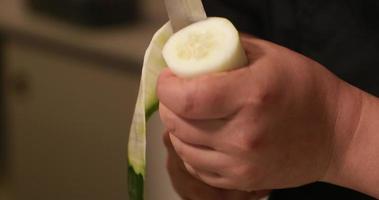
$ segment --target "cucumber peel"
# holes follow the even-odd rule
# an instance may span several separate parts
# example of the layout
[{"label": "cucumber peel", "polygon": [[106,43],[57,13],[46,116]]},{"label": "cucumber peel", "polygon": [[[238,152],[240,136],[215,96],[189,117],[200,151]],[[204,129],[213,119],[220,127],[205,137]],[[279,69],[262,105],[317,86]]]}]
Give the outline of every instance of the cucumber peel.
[{"label": "cucumber peel", "polygon": [[142,73],[138,95],[132,122],[130,130],[128,146],[128,177],[129,199],[132,200],[144,200],[144,184],[146,173],[146,124],[151,115],[158,109],[159,102],[156,93],[156,84],[159,74],[167,65],[163,58],[161,53],[164,46],[173,33],[172,29],[169,23],[167,23],[155,33],[149,46],[146,51],[143,64]]}]

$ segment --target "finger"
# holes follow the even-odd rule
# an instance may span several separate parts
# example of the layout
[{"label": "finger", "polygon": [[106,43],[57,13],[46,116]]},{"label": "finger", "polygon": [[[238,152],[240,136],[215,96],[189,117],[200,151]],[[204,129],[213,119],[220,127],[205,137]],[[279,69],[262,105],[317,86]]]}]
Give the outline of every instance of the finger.
[{"label": "finger", "polygon": [[226,124],[225,120],[204,120],[206,121],[198,120],[187,120],[177,115],[170,110],[164,105],[160,103],[160,117],[167,130],[174,135],[183,141],[192,144],[206,147],[210,148],[214,148],[215,139],[214,141],[215,134],[218,134],[222,128]]},{"label": "finger", "polygon": [[212,186],[224,189],[233,189],[231,184],[229,180],[226,178],[216,173],[211,172],[201,169],[193,167],[189,164],[185,162],[184,163],[185,167],[190,174],[194,177]]},{"label": "finger", "polygon": [[164,143],[166,147],[168,154],[168,156],[166,166],[169,171],[170,172],[172,168],[176,168],[174,169],[176,170],[180,169],[181,171],[186,172],[186,169],[181,159],[177,154],[171,142],[170,135],[169,137],[169,132],[166,132],[163,137]]},{"label": "finger", "polygon": [[241,69],[197,77],[192,79],[181,79],[177,77],[168,70],[164,70],[161,74],[158,81],[157,92],[158,97],[162,103],[175,113],[182,117],[189,119],[218,119],[227,117],[235,113],[243,105],[244,99],[239,97],[246,92],[240,87],[247,83],[242,80],[247,78],[246,68],[241,68]]},{"label": "finger", "polygon": [[173,148],[171,140],[169,135],[170,135],[169,131],[165,131],[163,135],[163,141],[166,148],[169,154],[170,153],[175,153],[176,155],[174,148]]},{"label": "finger", "polygon": [[222,193],[220,192],[221,190],[217,188],[214,188],[206,184],[191,176],[190,174],[181,172],[175,176],[172,176],[171,179],[174,184],[173,184],[176,191],[181,197],[185,199],[196,200],[200,199],[213,200],[218,200],[223,199]]},{"label": "finger", "polygon": [[198,176],[194,168],[188,164],[189,163],[184,162],[184,165],[186,169],[189,173],[195,177],[199,177]]},{"label": "finger", "polygon": [[177,155],[170,141],[168,133],[164,135],[165,144],[169,152],[169,158],[167,164],[167,168],[174,188],[177,193],[184,199],[189,199],[193,200],[198,199],[217,200],[222,199],[222,195],[219,189],[210,187],[210,186],[200,181],[189,174],[187,170],[183,167],[184,165]]},{"label": "finger", "polygon": [[[216,120],[187,120],[182,118],[171,111],[164,105],[160,103],[160,116],[163,123],[168,131],[182,141],[191,145],[211,149],[223,153],[231,155],[241,155],[241,149],[246,146],[247,148],[254,145],[248,143],[253,139],[249,139],[248,134],[237,129],[234,127],[240,127],[247,122],[233,119]],[[255,132],[255,129],[251,128],[251,132]]]},{"label": "finger", "polygon": [[222,176],[217,176],[211,175],[208,173],[204,173],[203,171],[199,170],[200,171],[196,171],[197,176],[200,180],[209,185],[217,188],[230,190],[234,190],[236,187],[236,185],[227,178],[226,178]]},{"label": "finger", "polygon": [[[243,200],[258,200],[263,197],[268,196],[266,195],[270,192],[266,191],[250,192],[235,190],[233,190],[217,189],[224,194],[221,196],[226,200],[234,200],[238,199]],[[188,172],[194,177],[200,180],[202,180],[206,178],[208,179],[212,178],[214,180],[218,179],[219,181],[222,177],[220,175],[212,173],[206,172],[196,169],[190,165],[186,163],[184,163],[185,166]]]},{"label": "finger", "polygon": [[229,200],[234,200],[238,199],[243,200],[257,200],[262,197],[267,195],[267,192],[252,193],[234,190],[224,190],[212,187],[205,183],[201,181],[200,182],[201,178],[196,174],[196,170],[188,164],[181,162],[179,166],[185,165],[186,170],[182,170],[182,167],[178,167],[178,163],[177,160],[181,160],[177,156],[169,138],[169,134],[168,133],[164,135],[164,140],[167,148],[171,150],[169,156],[174,156],[176,159],[168,159],[172,161],[168,163],[168,167],[171,180],[173,184],[175,191],[184,199],[198,199],[217,200],[222,199]]},{"label": "finger", "polygon": [[184,165],[186,169],[190,174],[198,179],[200,178],[198,174],[200,171],[203,174],[207,174],[209,176],[219,177],[222,176],[216,173],[210,172],[209,172],[198,169],[196,169],[189,164],[185,162],[184,161]]},{"label": "finger", "polygon": [[170,137],[174,148],[178,154],[181,159],[185,162],[198,169],[209,172],[221,174],[230,164],[233,160],[225,154],[209,149],[202,148],[188,144],[183,142],[174,135],[170,134]]}]

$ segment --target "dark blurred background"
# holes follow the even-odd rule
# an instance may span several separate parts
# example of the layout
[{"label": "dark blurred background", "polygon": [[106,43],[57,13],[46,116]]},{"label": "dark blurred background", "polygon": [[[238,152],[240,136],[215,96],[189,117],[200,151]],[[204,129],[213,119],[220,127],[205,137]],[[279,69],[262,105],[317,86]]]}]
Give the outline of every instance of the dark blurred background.
[{"label": "dark blurred background", "polygon": [[28,5],[33,9],[47,14],[51,16],[59,17],[60,19],[79,24],[93,26],[105,26],[121,24],[131,23],[135,21],[140,13],[139,10],[139,5],[140,1],[136,0],[67,0],[63,1],[53,0],[28,0]]},{"label": "dark blurred background", "polygon": [[[149,0],[0,0],[0,200],[127,200],[126,172],[127,168],[126,153],[129,128],[137,93],[144,52],[153,34],[167,19],[162,1]],[[160,178],[163,185],[155,188],[154,195],[169,189],[168,180]],[[163,170],[151,165],[158,175]],[[153,125],[152,130],[159,132],[158,125]]]},{"label": "dark blurred background", "polygon": [[[5,109],[4,100],[3,95],[4,97],[4,92],[3,87],[0,87],[0,187],[2,187],[2,183],[5,178],[6,170],[5,168],[6,162],[5,163],[6,157],[6,143],[7,137],[6,139],[5,122]],[[3,51],[2,53],[3,47],[2,49],[3,43],[3,38],[1,34],[0,35],[0,85],[2,86],[4,85],[3,74],[3,57],[2,59]]]}]

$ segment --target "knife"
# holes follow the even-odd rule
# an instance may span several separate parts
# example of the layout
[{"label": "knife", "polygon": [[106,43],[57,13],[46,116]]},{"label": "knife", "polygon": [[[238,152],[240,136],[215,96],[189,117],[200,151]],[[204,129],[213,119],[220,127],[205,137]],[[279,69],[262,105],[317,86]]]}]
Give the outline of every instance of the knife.
[{"label": "knife", "polygon": [[207,17],[204,7],[201,0],[165,0],[165,4],[169,19],[174,32],[176,32],[189,25],[193,23],[198,21],[205,20]]}]

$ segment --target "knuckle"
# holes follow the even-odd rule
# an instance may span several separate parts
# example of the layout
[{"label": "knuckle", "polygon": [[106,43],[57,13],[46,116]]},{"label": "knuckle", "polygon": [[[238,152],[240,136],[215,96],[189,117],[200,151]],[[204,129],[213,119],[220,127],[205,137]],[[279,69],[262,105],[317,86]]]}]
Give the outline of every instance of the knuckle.
[{"label": "knuckle", "polygon": [[260,151],[261,147],[265,145],[263,132],[252,130],[251,131],[252,127],[248,127],[246,131],[241,130],[233,133],[233,139],[226,140],[225,144],[223,144],[229,148],[231,152],[234,152],[240,156],[247,156],[254,152]]},{"label": "knuckle", "polygon": [[181,103],[181,107],[180,105],[178,109],[178,114],[183,116],[187,116],[189,114],[193,112],[197,105],[196,98],[196,91],[192,89],[189,89],[184,93],[183,100]]},{"label": "knuckle", "polygon": [[200,95],[199,93],[198,99],[198,103],[199,105],[203,105],[203,107],[207,107],[210,111],[214,112],[215,111],[221,107],[225,105],[225,98],[223,98],[222,93],[224,91],[213,90],[203,89],[203,90]]},{"label": "knuckle", "polygon": [[250,153],[250,152],[255,150],[257,146],[258,142],[258,140],[254,134],[247,132],[243,132],[239,134],[235,141],[237,143],[234,145],[237,145],[240,151],[246,153]]},{"label": "knuckle", "polygon": [[177,102],[179,103],[178,114],[185,117],[187,116],[192,117],[200,112],[204,111],[204,109],[213,111],[213,107],[214,108],[218,107],[214,105],[222,105],[224,100],[223,96],[225,92],[220,86],[215,84],[207,76],[189,83],[186,88],[182,95],[181,102]]},{"label": "knuckle", "polygon": [[171,111],[168,110],[168,108],[161,104],[159,110],[160,120],[161,118],[162,122],[167,130],[167,132],[175,132],[176,128],[176,119],[174,115]]},{"label": "knuckle", "polygon": [[266,105],[271,103],[274,99],[274,93],[264,88],[258,88],[251,94],[247,100],[246,105],[249,107],[256,108],[260,108],[266,106]]},{"label": "knuckle", "polygon": [[245,152],[249,153],[249,152],[253,151],[255,147],[254,142],[256,142],[252,139],[250,138],[252,137],[245,136],[240,142],[240,146],[242,151]]},{"label": "knuckle", "polygon": [[204,108],[217,104],[219,104],[223,99],[217,94],[223,91],[220,91],[216,90],[209,85],[204,83],[207,80],[198,80],[191,83],[191,84],[186,90],[183,96],[183,101],[179,109],[179,115],[187,116],[188,115],[192,115],[196,113],[198,111]]}]

